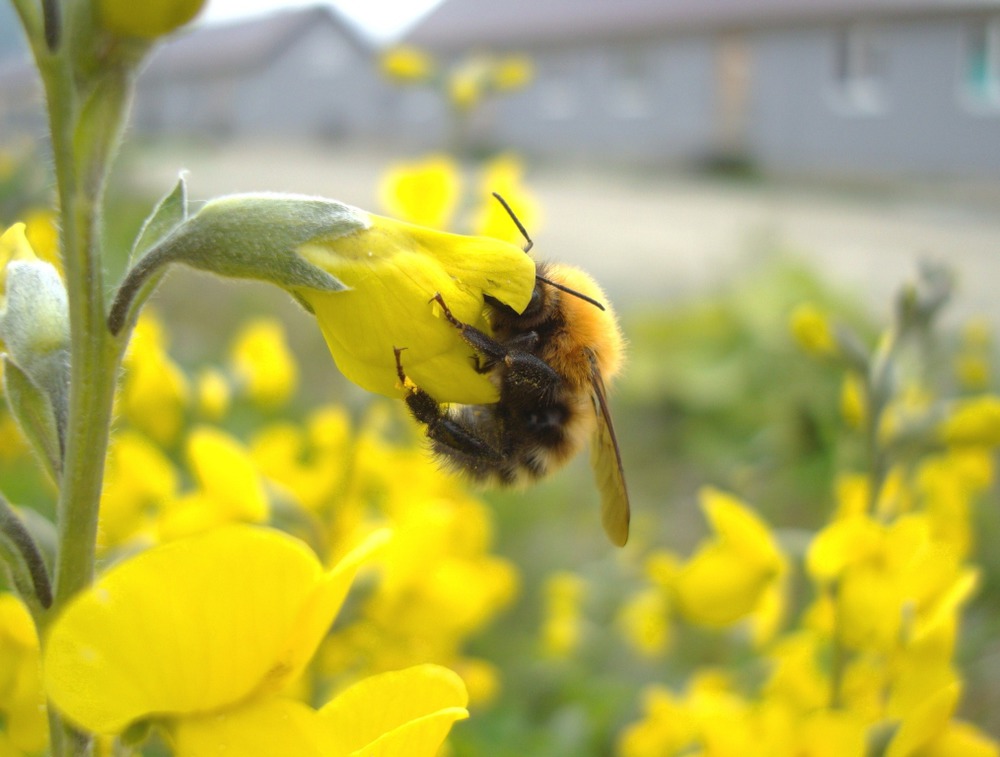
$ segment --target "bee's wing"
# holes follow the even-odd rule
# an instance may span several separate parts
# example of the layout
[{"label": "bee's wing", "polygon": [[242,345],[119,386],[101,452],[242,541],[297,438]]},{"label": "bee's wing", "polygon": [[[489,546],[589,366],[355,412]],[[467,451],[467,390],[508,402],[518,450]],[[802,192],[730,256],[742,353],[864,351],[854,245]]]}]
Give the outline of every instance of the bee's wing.
[{"label": "bee's wing", "polygon": [[624,477],[620,453],[611,419],[603,380],[592,357],[591,362],[591,378],[594,407],[597,421],[591,449],[591,464],[602,501],[602,524],[610,540],[617,546],[623,546],[628,538],[630,515],[629,499]]}]

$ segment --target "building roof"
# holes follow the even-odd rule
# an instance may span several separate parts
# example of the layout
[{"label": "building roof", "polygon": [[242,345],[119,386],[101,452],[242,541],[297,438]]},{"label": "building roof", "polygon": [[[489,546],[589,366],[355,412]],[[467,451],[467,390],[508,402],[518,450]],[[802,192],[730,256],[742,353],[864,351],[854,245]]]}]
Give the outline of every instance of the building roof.
[{"label": "building roof", "polygon": [[578,39],[641,36],[678,31],[798,23],[821,20],[841,20],[908,15],[1000,10],[1000,0],[445,0],[406,35],[404,42],[433,49],[455,50],[472,47],[526,47],[547,42],[560,42]]},{"label": "building roof", "polygon": [[367,54],[371,52],[370,44],[331,8],[325,5],[285,10],[242,21],[224,24],[199,26],[169,40],[152,56],[148,71],[143,75],[149,78],[176,78],[193,77],[232,72],[244,72],[265,64],[294,45],[302,35],[319,26],[326,25],[341,35],[361,52]]}]

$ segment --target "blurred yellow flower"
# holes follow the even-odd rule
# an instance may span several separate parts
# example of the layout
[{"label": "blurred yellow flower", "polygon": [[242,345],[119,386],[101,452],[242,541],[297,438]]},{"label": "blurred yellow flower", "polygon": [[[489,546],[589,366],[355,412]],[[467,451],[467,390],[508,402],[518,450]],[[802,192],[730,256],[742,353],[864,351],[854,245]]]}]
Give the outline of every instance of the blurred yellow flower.
[{"label": "blurred yellow flower", "polygon": [[404,45],[397,45],[384,52],[379,59],[380,71],[391,79],[406,83],[419,82],[428,80],[435,72],[434,62],[430,55],[418,48]]},{"label": "blurred yellow flower", "polygon": [[785,635],[768,650],[767,657],[771,664],[769,677],[763,689],[765,697],[784,701],[803,712],[820,709],[828,703],[830,696],[830,683],[820,661],[826,645],[826,636],[808,630],[803,630]]},{"label": "blurred yellow flower", "polygon": [[961,694],[961,685],[956,682],[942,688],[929,697],[907,717],[902,720],[885,753],[887,757],[908,757],[912,755],[929,755],[937,757],[995,757],[1000,751],[1000,744],[971,725],[950,720]]},{"label": "blurred yellow flower", "polygon": [[495,402],[499,394],[489,378],[475,370],[474,353],[432,300],[439,293],[456,319],[488,331],[483,296],[491,296],[520,312],[527,305],[534,287],[534,262],[517,247],[489,238],[454,235],[356,211],[365,223],[365,229],[324,243],[316,242],[304,245],[299,252],[306,260],[330,273],[349,287],[345,291],[325,292],[309,288],[297,292],[313,309],[335,360],[346,377],[370,391],[399,398],[403,390],[398,381],[394,348],[403,349],[402,362],[408,378],[440,402],[482,403]]},{"label": "blurred yellow flower", "polygon": [[530,82],[534,75],[534,67],[531,59],[523,55],[511,55],[501,59],[496,63],[493,75],[494,86],[500,91],[510,91],[522,88]]},{"label": "blurred yellow flower", "polygon": [[449,99],[452,105],[460,112],[466,112],[471,110],[481,102],[490,84],[488,62],[478,56],[466,60],[455,66],[448,74],[446,85]]},{"label": "blurred yellow flower", "polygon": [[447,155],[435,154],[413,162],[395,164],[383,175],[380,186],[380,203],[389,215],[406,222],[441,230],[448,230],[460,199],[461,173],[459,165]]},{"label": "blurred yellow flower", "polygon": [[280,322],[272,318],[257,318],[245,324],[235,338],[230,349],[230,363],[238,385],[251,401],[264,408],[275,408],[284,404],[296,389],[298,380],[298,367],[286,341],[285,332]]},{"label": "blurred yellow flower", "polygon": [[856,372],[850,372],[845,375],[841,386],[840,407],[842,417],[849,428],[857,429],[867,422],[868,414],[867,401],[867,392],[864,380]]},{"label": "blurred yellow flower", "polygon": [[287,491],[299,505],[312,512],[317,512],[330,505],[341,492],[353,452],[350,422],[345,410],[338,405],[317,409],[310,417],[305,428],[289,422],[272,424],[256,434],[251,443],[251,453],[258,470],[272,483]]},{"label": "blurred yellow flower", "polygon": [[586,585],[581,577],[570,572],[560,571],[547,577],[543,588],[544,596],[543,621],[541,639],[544,653],[555,658],[567,658],[579,649],[582,638],[582,619],[581,605],[585,593]]},{"label": "blurred yellow flower", "polygon": [[1000,397],[993,395],[982,395],[977,397],[956,401],[954,409],[940,426],[940,434],[943,442],[949,445],[962,446],[969,445],[994,447],[1000,445]]},{"label": "blurred yellow flower", "polygon": [[480,183],[483,200],[475,212],[472,223],[474,233],[499,239],[523,246],[525,242],[519,230],[503,206],[492,196],[494,192],[502,196],[514,211],[522,225],[533,235],[540,224],[540,205],[524,186],[523,179],[524,168],[521,160],[511,154],[505,154],[491,160],[484,167]]},{"label": "blurred yellow flower", "polygon": [[167,353],[167,337],[159,321],[147,309],[137,323],[124,360],[125,373],[118,398],[120,410],[136,428],[143,431],[159,444],[168,445],[174,441],[181,430],[190,395],[189,383],[186,376]]},{"label": "blurred yellow flower", "polygon": [[666,650],[671,638],[669,596],[658,587],[650,587],[635,594],[628,599],[619,611],[617,622],[627,642],[641,655],[648,658],[656,658],[663,654]]},{"label": "blurred yellow flower", "polygon": [[124,0],[100,0],[96,5],[99,18],[105,29],[120,35],[144,38],[154,38],[165,34],[191,21],[200,11],[208,0],[148,0],[140,4]]},{"label": "blurred yellow flower", "polygon": [[190,431],[185,441],[185,449],[188,465],[196,484],[193,490],[168,502],[165,507],[158,522],[159,536],[165,541],[192,534],[220,525],[234,522],[261,523],[267,520],[270,507],[263,481],[255,466],[250,453],[237,439],[219,429],[207,426],[198,426]]},{"label": "blurred yellow flower", "polygon": [[162,509],[176,496],[179,485],[179,476],[173,464],[158,447],[141,434],[129,429],[122,429],[113,435],[106,464],[105,481],[99,514],[98,544],[102,550],[122,545],[137,538],[153,541],[155,537],[154,523]]},{"label": "blurred yellow flower", "polygon": [[23,603],[12,594],[4,592],[0,594],[0,704],[0,718],[4,722],[0,732],[0,754],[7,755],[36,754],[46,747],[48,739],[48,723],[42,686],[39,645],[33,621]]},{"label": "blurred yellow flower", "polygon": [[968,320],[962,327],[959,349],[956,359],[955,370],[956,376],[962,388],[968,391],[983,391],[988,387],[992,373],[992,360],[993,338],[992,329],[987,319],[980,317]]},{"label": "blurred yellow flower", "polygon": [[655,685],[650,687],[643,693],[642,700],[643,719],[627,726],[620,735],[617,752],[620,757],[662,757],[676,754],[691,744],[695,737],[694,725],[685,703],[664,687]]},{"label": "blurred yellow flower", "polygon": [[795,308],[791,315],[790,322],[792,335],[801,348],[810,355],[821,357],[828,357],[837,353],[837,346],[833,330],[826,315],[815,305],[804,303]]},{"label": "blurred yellow flower", "polygon": [[196,390],[199,414],[211,421],[220,421],[228,411],[231,399],[231,390],[228,379],[219,369],[207,368],[198,373],[196,384]]},{"label": "blurred yellow flower", "polygon": [[38,208],[28,212],[23,216],[25,225],[25,234],[29,243],[39,258],[55,266],[61,276],[63,275],[62,262],[59,243],[59,234],[57,224],[57,216],[53,210],[46,208]]},{"label": "blurred yellow flower", "polygon": [[33,261],[39,259],[29,242],[25,233],[26,225],[22,223],[16,223],[8,228],[0,237],[0,307],[5,302],[4,297],[6,290],[7,264],[13,261]]},{"label": "blurred yellow flower", "polygon": [[948,546],[956,555],[964,558],[969,555],[973,542],[973,507],[978,498],[989,488],[993,481],[993,464],[992,453],[989,449],[980,447],[961,447],[923,460],[916,472],[914,488],[929,519],[935,539]]},{"label": "blurred yellow flower", "polygon": [[715,537],[703,543],[692,557],[680,567],[673,583],[673,591],[678,611],[690,621],[710,626],[726,626],[741,620],[756,610],[776,581],[780,581],[786,570],[785,560],[768,528],[750,508],[733,497],[707,487],[701,493],[701,505],[715,533]]},{"label": "blurred yellow flower", "polygon": [[44,654],[44,689],[58,710],[79,726],[98,734],[119,733],[138,720],[150,719],[160,723],[182,743],[190,726],[202,737],[216,725],[225,732],[236,718],[275,699],[284,684],[297,679],[331,624],[359,567],[386,538],[384,531],[374,535],[327,572],[304,544],[280,532],[251,526],[231,526],[150,549],[112,568],[70,603],[50,630]]}]

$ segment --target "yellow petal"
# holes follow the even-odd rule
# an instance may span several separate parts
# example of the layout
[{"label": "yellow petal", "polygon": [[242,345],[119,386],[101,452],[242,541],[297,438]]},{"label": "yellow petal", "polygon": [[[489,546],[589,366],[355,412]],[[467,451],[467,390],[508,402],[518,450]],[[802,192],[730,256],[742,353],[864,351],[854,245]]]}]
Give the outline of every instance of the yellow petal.
[{"label": "yellow petal", "polygon": [[326,730],[316,712],[301,702],[275,697],[268,697],[222,712],[180,719],[171,730],[175,757],[273,757],[277,755],[293,755],[297,757],[328,757],[333,753]]},{"label": "yellow petal", "polygon": [[67,607],[50,631],[45,654],[45,687],[52,701],[72,721],[95,733],[115,733],[139,718],[205,712],[231,706],[266,688],[279,686],[313,651],[295,645],[315,643],[315,627],[331,623],[356,567],[355,560],[325,576],[315,555],[301,541],[273,530],[240,525],[226,527],[154,548],[114,567]]},{"label": "yellow petal", "polygon": [[0,237],[0,296],[5,292],[7,265],[10,261],[38,260],[26,236],[26,225],[22,223],[16,223],[8,228]]},{"label": "yellow petal", "polygon": [[391,48],[380,57],[379,62],[381,72],[390,78],[403,82],[421,81],[428,78],[434,71],[434,60],[421,49],[410,46],[401,45]]},{"label": "yellow petal", "polygon": [[269,505],[263,483],[255,467],[250,453],[233,437],[214,427],[202,426],[193,429],[187,439],[186,450],[191,469],[203,493],[215,503],[224,519],[241,520],[252,522],[262,522],[268,517]]},{"label": "yellow petal", "polygon": [[919,750],[941,734],[953,712],[960,696],[961,684],[955,683],[941,689],[912,711],[911,715],[904,719],[888,746],[885,757],[906,757],[917,754]]},{"label": "yellow petal", "polygon": [[959,446],[963,445],[1000,446],[1000,397],[993,395],[984,395],[956,402],[955,408],[949,417],[941,424],[940,431],[942,439],[946,444]]},{"label": "yellow petal", "polygon": [[753,611],[761,598],[764,590],[773,577],[772,573],[755,570],[753,565],[749,565],[735,552],[718,545],[710,545],[699,550],[679,571],[674,584],[674,596],[678,610],[690,621],[710,626],[725,626],[740,620]]},{"label": "yellow petal", "polygon": [[837,346],[833,330],[827,317],[818,307],[812,304],[805,303],[798,306],[793,312],[790,319],[790,327],[793,336],[801,348],[809,354],[819,357],[835,355],[837,351]]},{"label": "yellow petal", "polygon": [[707,487],[701,491],[701,502],[707,518],[720,539],[730,548],[738,552],[747,560],[763,567],[778,568],[783,564],[783,559],[779,551],[775,540],[764,521],[749,507],[735,497],[714,489]]},{"label": "yellow petal", "polygon": [[280,651],[272,680],[266,684],[278,689],[301,674],[329,629],[334,617],[345,599],[358,570],[372,555],[389,541],[391,533],[388,529],[380,529],[368,535],[360,544],[339,560],[335,566],[321,577],[315,589],[300,609],[292,627],[293,631]]},{"label": "yellow petal", "polygon": [[319,711],[336,746],[336,755],[403,755],[417,757],[435,755],[455,720],[469,716],[466,707],[468,699],[464,684],[458,674],[437,665],[426,664],[370,677],[359,682],[342,693]]},{"label": "yellow petal", "polygon": [[265,408],[275,408],[286,402],[296,388],[298,380],[298,367],[287,344],[284,329],[276,319],[260,318],[247,323],[236,337],[230,351],[230,357],[234,371],[244,390],[252,401]]},{"label": "yellow petal", "polygon": [[877,523],[865,515],[848,517],[834,522],[827,526],[815,536],[808,549],[806,563],[809,575],[817,582],[825,583],[837,579],[845,569],[866,559],[880,546],[882,538],[882,529]]},{"label": "yellow petal", "polygon": [[518,247],[490,238],[452,235],[371,215],[371,227],[323,244],[308,244],[299,251],[303,258],[340,279],[350,289],[340,292],[298,291],[314,310],[333,357],[344,375],[367,390],[393,397],[401,396],[393,348],[405,348],[401,358],[408,378],[442,402],[482,403],[496,401],[498,392],[489,380],[474,370],[474,353],[432,300],[439,293],[457,320],[485,329],[483,295],[489,295],[520,312],[528,304],[534,285],[534,263]]},{"label": "yellow petal", "polygon": [[460,168],[456,161],[447,155],[432,155],[416,162],[399,164],[391,168],[382,181],[381,190],[381,201],[387,213],[406,222],[441,230],[446,230],[449,226],[459,201],[461,187]]}]

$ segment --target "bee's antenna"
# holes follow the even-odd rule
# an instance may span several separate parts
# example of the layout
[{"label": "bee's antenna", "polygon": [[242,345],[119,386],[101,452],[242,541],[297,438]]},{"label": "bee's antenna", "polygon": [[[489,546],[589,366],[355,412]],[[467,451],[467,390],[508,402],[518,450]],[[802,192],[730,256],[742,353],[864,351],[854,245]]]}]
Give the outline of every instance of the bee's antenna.
[{"label": "bee's antenna", "polygon": [[499,193],[493,191],[492,195],[498,200],[510,217],[528,244],[524,248],[525,253],[529,252],[533,246],[533,242],[526,230],[509,205]]},{"label": "bee's antenna", "polygon": [[[533,248],[533,241],[530,237],[525,228],[503,197],[496,192],[491,193],[500,203],[506,211],[522,235],[525,239],[527,243],[524,249],[525,254]],[[557,289],[579,298],[599,308],[600,310],[605,311],[605,306],[598,301],[583,294],[544,277],[536,274],[536,280],[540,281]]]},{"label": "bee's antenna", "polygon": [[604,312],[606,309],[604,305],[598,301],[590,297],[568,287],[536,274],[535,279],[559,290],[581,299],[595,306]]}]

